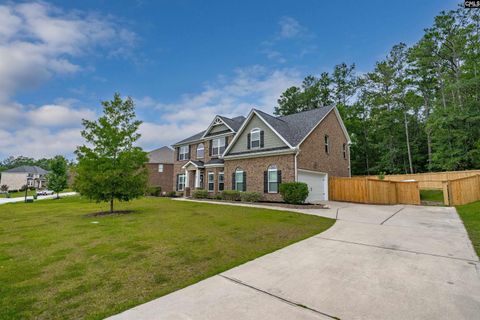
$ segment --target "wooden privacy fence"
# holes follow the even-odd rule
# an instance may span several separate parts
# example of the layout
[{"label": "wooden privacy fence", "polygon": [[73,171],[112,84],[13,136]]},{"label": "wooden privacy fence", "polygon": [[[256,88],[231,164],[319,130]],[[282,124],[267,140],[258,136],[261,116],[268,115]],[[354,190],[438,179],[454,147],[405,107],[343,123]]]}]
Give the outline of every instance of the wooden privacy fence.
[{"label": "wooden privacy fence", "polygon": [[450,206],[466,204],[480,200],[480,175],[476,175],[474,176],[466,177],[453,180],[443,181],[443,187],[444,201],[445,205],[452,205]]},{"label": "wooden privacy fence", "polygon": [[418,182],[408,182],[390,181],[366,178],[351,178],[329,177],[329,200],[363,203],[374,204],[420,204],[420,199],[419,186]]},{"label": "wooden privacy fence", "polygon": [[[457,179],[480,175],[480,170],[467,170],[465,171],[453,171],[435,172],[412,174],[405,174],[389,175],[385,175],[385,180],[394,181],[414,180],[419,182],[419,189],[443,189],[443,182],[449,180],[457,180]],[[368,176],[368,178],[374,179],[378,180],[378,176]]]}]

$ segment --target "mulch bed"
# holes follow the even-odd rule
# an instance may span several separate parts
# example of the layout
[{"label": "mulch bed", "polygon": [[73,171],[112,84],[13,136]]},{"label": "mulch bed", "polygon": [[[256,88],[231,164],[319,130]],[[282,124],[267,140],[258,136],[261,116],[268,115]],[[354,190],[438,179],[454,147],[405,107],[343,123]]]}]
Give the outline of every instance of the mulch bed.
[{"label": "mulch bed", "polygon": [[118,211],[109,212],[111,211],[106,211],[91,213],[84,215],[87,217],[107,216],[116,215],[121,215],[130,214],[136,212],[133,210],[116,210]]}]

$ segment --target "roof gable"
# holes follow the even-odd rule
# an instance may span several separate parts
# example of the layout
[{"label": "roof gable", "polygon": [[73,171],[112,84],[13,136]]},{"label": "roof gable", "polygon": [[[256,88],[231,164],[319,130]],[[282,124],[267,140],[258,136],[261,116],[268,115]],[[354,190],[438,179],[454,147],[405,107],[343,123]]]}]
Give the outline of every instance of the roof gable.
[{"label": "roof gable", "polygon": [[163,146],[163,147],[153,150],[148,153],[149,163],[163,163],[168,164],[173,163],[174,159],[174,150],[167,146]]}]

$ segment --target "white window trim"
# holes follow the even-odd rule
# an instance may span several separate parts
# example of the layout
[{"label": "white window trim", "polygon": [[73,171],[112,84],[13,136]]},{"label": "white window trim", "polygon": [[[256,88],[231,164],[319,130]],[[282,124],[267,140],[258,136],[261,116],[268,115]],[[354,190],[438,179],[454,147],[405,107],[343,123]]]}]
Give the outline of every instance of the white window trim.
[{"label": "white window trim", "polygon": [[[185,178],[186,178],[185,174],[179,174],[178,179],[177,187],[177,191],[184,191],[185,189]],[[181,183],[182,177],[183,179],[183,183]],[[180,186],[183,185],[183,186],[181,189]]]},{"label": "white window trim", "polygon": [[159,173],[163,173],[164,171],[164,165],[163,164],[159,164],[158,167],[158,171]]},{"label": "white window trim", "polygon": [[[219,137],[221,138],[216,138],[212,139],[212,156],[220,156],[225,150],[226,138],[224,137]],[[216,146],[215,147],[215,142],[218,142],[218,145]],[[221,149],[223,146],[224,150],[222,152]]]},{"label": "white window trim", "polygon": [[[278,168],[274,165],[272,165],[268,167],[267,172],[267,185],[268,193],[278,193]],[[275,191],[270,190],[270,183],[276,183],[277,185],[277,190]],[[270,181],[270,172],[275,172],[275,181]]]},{"label": "white window trim", "polygon": [[[200,145],[199,143],[196,150],[196,154],[197,158],[204,158],[204,152],[205,150],[204,143],[200,143]],[[201,150],[203,154],[201,155],[203,156],[200,156],[198,155],[199,151],[200,150]]]},{"label": "white window trim", "polygon": [[[239,191],[243,191],[243,186],[244,183],[243,179],[243,175],[244,171],[242,170],[238,170],[238,168],[235,172],[235,190]],[[238,188],[238,184],[240,183],[242,184],[242,188],[241,188],[242,190],[239,190]],[[243,181],[239,182],[238,175],[240,175],[242,180]]]},{"label": "white window trim", "polygon": [[[214,183],[215,179],[214,181],[215,176],[214,172],[208,172],[207,187],[207,188],[209,192],[213,192],[215,188],[214,187]],[[210,189],[210,184],[212,184],[212,189]],[[210,178],[212,178],[211,182],[210,179]]]},{"label": "white window trim", "polygon": [[[260,131],[262,131],[258,128],[253,128],[250,132],[250,148],[253,149],[260,148],[261,144],[261,140]],[[253,146],[253,142],[256,141],[258,141],[258,146]],[[254,134],[258,134],[258,139],[253,139]]]},{"label": "white window trim", "polygon": [[[185,146],[183,146],[179,147],[179,160],[188,160],[188,156],[189,146],[187,145]],[[187,151],[182,151],[182,150],[186,150]]]}]

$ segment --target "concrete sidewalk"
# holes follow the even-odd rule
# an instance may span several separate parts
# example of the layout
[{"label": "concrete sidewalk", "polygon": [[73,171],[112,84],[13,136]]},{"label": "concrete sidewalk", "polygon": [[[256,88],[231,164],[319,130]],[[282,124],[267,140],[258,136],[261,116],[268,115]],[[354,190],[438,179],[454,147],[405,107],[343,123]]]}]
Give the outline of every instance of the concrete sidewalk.
[{"label": "concrete sidewalk", "polygon": [[464,227],[454,208],[410,206],[377,206],[329,202],[331,209],[299,210],[305,213],[338,218],[334,226],[325,232],[272,253],[173,293],[114,316],[110,319],[333,319],[476,319],[480,313],[480,269],[478,259],[469,240]]},{"label": "concrete sidewalk", "polygon": [[[23,202],[25,201],[25,197],[17,197],[13,198],[0,198],[0,205],[3,204],[10,203]],[[53,199],[58,195],[54,194],[56,195],[38,196],[37,200]],[[63,193],[59,193],[60,197],[77,195],[79,194],[75,192],[65,192]],[[30,199],[33,199],[33,196],[29,196],[26,198]]]}]

